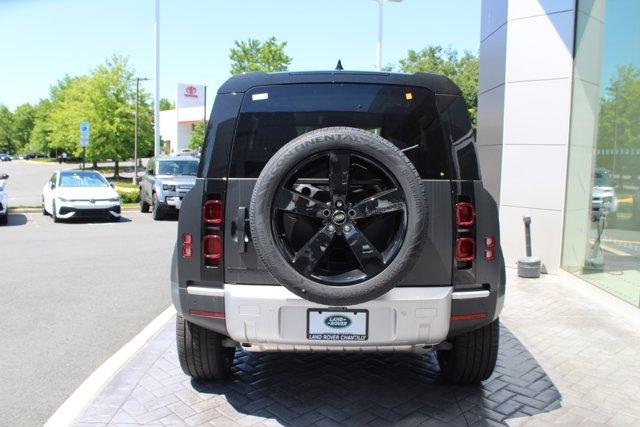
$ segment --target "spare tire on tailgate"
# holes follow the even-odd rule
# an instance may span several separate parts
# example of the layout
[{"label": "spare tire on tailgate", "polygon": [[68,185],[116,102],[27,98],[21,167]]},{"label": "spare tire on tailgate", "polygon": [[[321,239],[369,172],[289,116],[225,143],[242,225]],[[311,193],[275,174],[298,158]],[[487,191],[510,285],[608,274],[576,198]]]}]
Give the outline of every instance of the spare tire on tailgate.
[{"label": "spare tire on tailgate", "polygon": [[299,136],[276,152],[261,172],[253,191],[250,210],[250,223],[252,238],[261,261],[277,281],[298,296],[316,303],[333,306],[344,306],[362,303],[378,297],[393,288],[412,267],[419,256],[426,228],[427,208],[418,173],[409,159],[392,143],[365,130],[345,127],[333,127],[316,130]]}]

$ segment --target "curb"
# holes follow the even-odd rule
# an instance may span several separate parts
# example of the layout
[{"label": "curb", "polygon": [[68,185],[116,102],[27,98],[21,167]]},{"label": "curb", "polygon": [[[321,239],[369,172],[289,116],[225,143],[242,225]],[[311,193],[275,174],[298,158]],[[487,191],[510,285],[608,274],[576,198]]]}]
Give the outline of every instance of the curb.
[{"label": "curb", "polygon": [[150,322],[144,329],[103,363],[78,387],[44,424],[45,427],[62,426],[72,425],[77,418],[95,398],[121,368],[132,359],[135,354],[147,344],[176,313],[172,304]]}]

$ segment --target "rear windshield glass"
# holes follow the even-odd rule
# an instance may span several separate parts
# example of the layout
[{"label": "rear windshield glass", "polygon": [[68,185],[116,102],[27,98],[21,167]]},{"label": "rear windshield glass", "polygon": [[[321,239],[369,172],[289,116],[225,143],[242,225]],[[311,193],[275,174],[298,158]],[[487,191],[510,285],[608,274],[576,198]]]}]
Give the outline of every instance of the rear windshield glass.
[{"label": "rear windshield glass", "polygon": [[411,160],[423,179],[449,179],[448,160],[433,93],[423,88],[368,84],[302,84],[255,88],[245,94],[235,136],[229,177],[257,178],[267,161],[285,144],[301,134],[320,128],[336,126],[348,126],[368,130],[394,143]]},{"label": "rear windshield glass", "polygon": [[59,187],[105,187],[109,186],[108,182],[99,174],[95,172],[62,172],[60,175],[60,180]]},{"label": "rear windshield glass", "polygon": [[164,160],[158,162],[158,166],[157,175],[191,175],[195,176],[197,172],[198,166],[198,161],[174,161]]}]

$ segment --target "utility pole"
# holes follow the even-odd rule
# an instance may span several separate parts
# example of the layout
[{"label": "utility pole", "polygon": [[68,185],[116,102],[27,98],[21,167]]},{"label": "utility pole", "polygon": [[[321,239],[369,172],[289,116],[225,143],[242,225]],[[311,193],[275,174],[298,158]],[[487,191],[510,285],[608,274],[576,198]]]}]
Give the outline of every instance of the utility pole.
[{"label": "utility pole", "polygon": [[155,44],[154,56],[155,68],[155,92],[154,115],[154,155],[160,155],[160,119],[159,120],[160,112],[160,101],[159,58],[160,54],[159,49],[159,43],[160,33],[159,29],[160,21],[160,0],[155,0],[155,21],[154,25],[155,37],[154,36]]},{"label": "utility pole", "polygon": [[203,120],[204,124],[203,137],[203,147],[204,147],[207,125],[207,115],[206,117],[207,111],[207,87],[208,86],[204,85],[204,116]]},{"label": "utility pole", "polygon": [[151,79],[146,78],[136,77],[133,79],[131,79],[136,81],[136,97],[135,120],[134,143],[134,167],[133,184],[137,186],[138,180],[138,142],[139,120],[139,89],[140,81],[146,81]]},{"label": "utility pole", "polygon": [[376,48],[376,71],[381,71],[382,65],[381,66],[382,60],[382,45],[383,23],[383,3],[388,2],[400,3],[403,0],[375,0],[378,4],[379,9],[378,16],[378,38]]},{"label": "utility pole", "polygon": [[618,84],[617,81],[615,85],[614,112],[614,130],[613,141],[614,145],[612,163],[612,176],[615,181],[616,163],[617,156],[618,130],[618,125],[617,121],[618,111]]}]

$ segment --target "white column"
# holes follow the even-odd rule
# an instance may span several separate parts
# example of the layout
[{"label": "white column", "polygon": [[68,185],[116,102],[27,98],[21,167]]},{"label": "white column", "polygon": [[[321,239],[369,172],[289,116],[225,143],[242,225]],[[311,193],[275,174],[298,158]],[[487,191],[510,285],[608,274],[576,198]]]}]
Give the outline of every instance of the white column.
[{"label": "white column", "polygon": [[501,237],[506,264],[516,267],[517,258],[525,254],[523,215],[531,215],[533,252],[540,257],[550,272],[555,272],[560,268],[561,257],[570,124],[575,6],[575,0],[557,0],[549,3],[536,0],[483,0],[480,60],[478,136],[479,152],[483,176],[500,207]]}]

